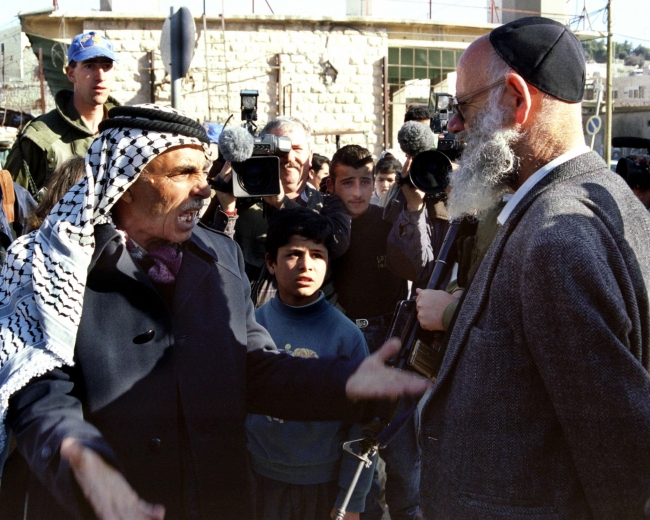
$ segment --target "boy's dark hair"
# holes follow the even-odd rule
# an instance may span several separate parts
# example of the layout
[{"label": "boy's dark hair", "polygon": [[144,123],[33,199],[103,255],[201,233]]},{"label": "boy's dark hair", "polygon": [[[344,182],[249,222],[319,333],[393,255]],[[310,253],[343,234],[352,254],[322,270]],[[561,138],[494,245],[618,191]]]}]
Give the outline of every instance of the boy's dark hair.
[{"label": "boy's dark hair", "polygon": [[334,155],[330,164],[330,177],[334,183],[336,179],[336,169],[338,165],[348,166],[357,169],[367,164],[372,164],[374,161],[369,150],[357,145],[347,145],[338,150]]},{"label": "boy's dark hair", "polygon": [[405,123],[411,121],[421,121],[427,119],[432,119],[432,114],[428,107],[421,105],[413,105],[409,107],[405,115],[404,120]]},{"label": "boy's dark hair", "polygon": [[311,167],[317,174],[321,170],[324,164],[330,164],[330,159],[327,157],[319,154],[313,153],[311,163]]},{"label": "boy's dark hair", "polygon": [[49,214],[51,210],[68,191],[74,185],[81,180],[85,172],[85,158],[81,156],[72,156],[61,163],[46,182],[44,186],[44,190],[45,194],[38,206],[28,220],[29,224],[31,230],[37,229],[41,226],[43,221]]},{"label": "boy's dark hair", "polygon": [[402,167],[400,161],[391,156],[392,157],[385,157],[381,159],[376,163],[375,168],[375,175],[379,174],[394,173],[398,174],[401,173]]},{"label": "boy's dark hair", "polygon": [[288,244],[292,236],[296,235],[325,246],[330,258],[334,242],[334,232],[332,224],[329,218],[309,209],[300,207],[280,210],[275,213],[269,223],[266,240],[266,252],[273,263],[277,260],[277,253],[279,248]]}]

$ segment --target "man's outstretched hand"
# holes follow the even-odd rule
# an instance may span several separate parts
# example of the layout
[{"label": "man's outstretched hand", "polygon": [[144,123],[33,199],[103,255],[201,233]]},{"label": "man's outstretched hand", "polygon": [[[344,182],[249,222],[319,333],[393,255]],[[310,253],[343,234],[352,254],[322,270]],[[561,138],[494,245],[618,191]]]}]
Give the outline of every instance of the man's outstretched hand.
[{"label": "man's outstretched hand", "polygon": [[432,386],[432,382],[414,373],[396,369],[385,364],[387,360],[395,356],[399,351],[401,345],[399,339],[393,338],[387,342],[376,352],[364,360],[356,371],[351,375],[346,384],[346,396],[352,401],[363,399],[395,399],[404,395],[422,396],[426,390]]},{"label": "man's outstretched hand", "polygon": [[60,452],[63,459],[67,460],[82,491],[100,520],[112,520],[116,519],[131,520],[163,520],[165,515],[164,505],[153,505],[141,500],[137,494],[120,473],[107,463],[94,451],[83,446],[73,438],[65,438],[62,444]]}]

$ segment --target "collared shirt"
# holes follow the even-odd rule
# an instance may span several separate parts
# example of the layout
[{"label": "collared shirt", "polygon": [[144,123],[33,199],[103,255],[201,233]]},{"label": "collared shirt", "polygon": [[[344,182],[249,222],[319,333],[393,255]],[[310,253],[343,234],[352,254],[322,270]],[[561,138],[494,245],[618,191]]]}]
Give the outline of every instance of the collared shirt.
[{"label": "collared shirt", "polygon": [[497,218],[498,224],[503,225],[517,205],[532,188],[549,173],[558,166],[572,159],[590,151],[589,147],[585,145],[576,148],[554,159],[538,170],[524,182],[507,203]]}]

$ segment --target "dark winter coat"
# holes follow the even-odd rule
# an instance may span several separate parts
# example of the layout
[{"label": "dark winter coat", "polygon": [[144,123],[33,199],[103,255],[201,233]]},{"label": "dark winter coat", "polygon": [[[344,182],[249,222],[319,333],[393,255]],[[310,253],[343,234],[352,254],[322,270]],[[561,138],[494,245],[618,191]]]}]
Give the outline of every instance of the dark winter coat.
[{"label": "dark winter coat", "polygon": [[255,322],[249,283],[245,276],[241,251],[235,242],[220,234],[199,227],[183,246],[183,258],[170,309],[144,271],[117,240],[117,231],[107,225],[96,227],[97,249],[88,279],[75,351],[75,367],[53,371],[29,384],[11,399],[8,421],[16,437],[18,449],[9,460],[3,477],[1,502],[7,507],[13,502],[22,511],[21,497],[14,488],[20,479],[12,477],[26,460],[31,469],[27,518],[65,518],[61,504],[73,518],[90,514],[68,467],[58,455],[61,441],[70,435],[82,441],[120,469],[142,499],[165,505],[168,519],[182,518],[189,510],[206,519],[252,519],[253,504],[244,423],[247,411],[292,419],[331,419],[351,416],[345,396],[345,381],[356,366],[344,359],[305,360],[278,353],[267,331]]},{"label": "dark winter coat", "polygon": [[455,324],[440,373],[422,416],[421,443],[423,454],[421,494],[425,519],[621,519],[644,518],[643,507],[650,494],[650,312],[648,297],[650,278],[650,217],[628,187],[592,151],[560,165],[534,186],[512,213],[493,242],[468,289]]}]

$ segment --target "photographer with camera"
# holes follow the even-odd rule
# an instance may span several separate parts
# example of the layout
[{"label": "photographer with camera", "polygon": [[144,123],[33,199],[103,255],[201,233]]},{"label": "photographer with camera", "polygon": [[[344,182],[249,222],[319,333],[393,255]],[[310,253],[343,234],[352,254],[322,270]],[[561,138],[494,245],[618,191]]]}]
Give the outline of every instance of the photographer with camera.
[{"label": "photographer with camera", "polygon": [[[335,243],[332,254],[334,259],[346,251],[349,245],[350,219],[341,200],[335,196],[326,196],[307,184],[312,157],[311,144],[311,130],[305,122],[296,117],[281,116],[267,123],[260,134],[263,139],[273,136],[290,140],[290,149],[285,153],[278,153],[279,161],[279,193],[255,199],[242,199],[237,202],[238,219],[235,225],[235,239],[242,248],[247,275],[254,285],[252,297],[257,308],[272,299],[276,291],[275,281],[266,268],[264,262],[265,244],[268,222],[276,211],[292,207],[304,207],[315,210],[331,219],[334,226]],[[235,200],[234,194],[217,189],[222,206]],[[239,145],[239,141],[235,141],[235,145]]]},{"label": "photographer with camera", "polygon": [[389,235],[387,249],[390,268],[399,276],[412,281],[414,288],[425,286],[431,273],[424,270],[436,257],[447,231],[449,218],[443,202],[427,196],[421,189],[416,188],[410,180],[410,169],[414,157],[437,147],[437,138],[426,125],[415,121],[411,121],[404,124],[397,135],[400,146],[407,158],[394,186],[390,189],[384,212],[384,218],[393,222],[393,226]]}]

